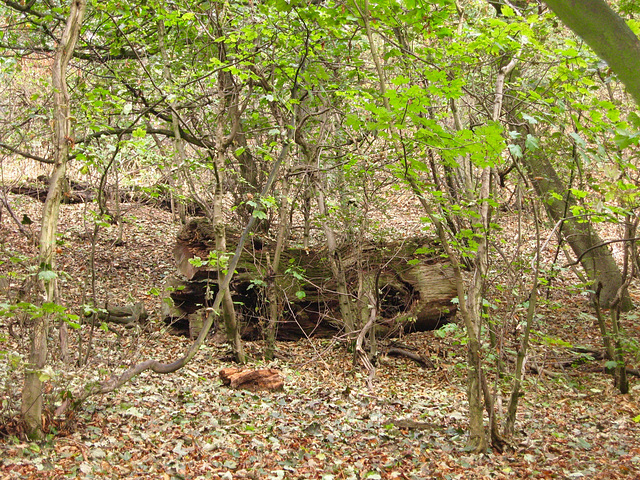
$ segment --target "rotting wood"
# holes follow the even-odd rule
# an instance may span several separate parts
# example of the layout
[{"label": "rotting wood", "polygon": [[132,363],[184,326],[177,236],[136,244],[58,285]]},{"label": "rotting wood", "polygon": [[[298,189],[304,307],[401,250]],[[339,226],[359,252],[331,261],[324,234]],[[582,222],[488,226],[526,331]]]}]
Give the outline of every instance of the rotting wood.
[{"label": "rotting wood", "polygon": [[143,324],[148,317],[148,314],[142,301],[135,304],[118,307],[108,307],[97,312],[97,318],[103,321],[126,325]]},{"label": "rotting wood", "polygon": [[[357,249],[347,243],[340,246],[348,283],[353,291],[357,291],[358,265],[365,265],[366,274],[376,279],[380,303],[376,323],[376,331],[382,334],[403,331],[423,331],[436,328],[446,322],[455,312],[456,306],[451,301],[457,294],[449,263],[441,257],[438,245],[429,237],[415,237],[399,241],[381,242],[368,242]],[[277,333],[278,340],[295,340],[307,336],[331,337],[342,330],[338,297],[325,249],[286,248],[283,252],[278,282],[285,296]],[[193,314],[204,308],[217,290],[217,273],[214,265],[206,263],[209,253],[215,249],[213,229],[207,219],[197,218],[191,220],[178,235],[173,252],[180,275],[169,277],[166,282],[163,315],[165,322],[193,335],[198,333],[192,327],[190,320],[198,321]],[[254,236],[251,244],[245,249],[230,287],[244,326],[242,333],[245,339],[262,338],[261,328],[267,317],[268,307],[260,285],[267,271],[267,256],[272,254],[273,245],[267,239]],[[227,242],[230,249],[237,242],[237,235],[227,228]],[[196,256],[206,262],[198,267],[190,262]],[[365,260],[356,258],[356,254],[361,255]]]},{"label": "rotting wood", "polygon": [[260,369],[256,370],[237,368],[226,368],[219,371],[219,375],[224,385],[228,386],[235,389],[243,389],[251,391],[265,390],[272,391],[278,391],[284,389],[284,380],[279,370],[275,369]]}]

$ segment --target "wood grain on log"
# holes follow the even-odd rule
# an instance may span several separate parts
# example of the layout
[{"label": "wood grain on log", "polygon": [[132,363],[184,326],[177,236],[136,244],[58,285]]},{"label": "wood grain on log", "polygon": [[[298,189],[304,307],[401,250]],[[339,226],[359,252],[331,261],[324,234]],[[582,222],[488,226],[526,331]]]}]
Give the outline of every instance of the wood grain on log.
[{"label": "wood grain on log", "polygon": [[220,370],[219,375],[222,380],[223,384],[235,389],[243,389],[252,391],[265,390],[271,391],[282,390],[284,386],[284,380],[277,369],[263,369],[255,370],[236,368],[227,368]]}]

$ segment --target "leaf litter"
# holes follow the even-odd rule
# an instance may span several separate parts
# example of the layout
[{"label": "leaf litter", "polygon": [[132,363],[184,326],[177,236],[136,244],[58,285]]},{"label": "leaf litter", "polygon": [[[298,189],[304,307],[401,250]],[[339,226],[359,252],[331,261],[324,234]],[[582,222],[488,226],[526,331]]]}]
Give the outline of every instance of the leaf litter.
[{"label": "leaf litter", "polygon": [[[280,479],[375,479],[640,478],[639,385],[632,379],[631,394],[619,395],[597,361],[555,368],[554,360],[568,355],[566,349],[548,340],[569,338],[572,343],[600,348],[596,325],[582,299],[565,293],[553,307],[541,307],[547,321],[539,322],[529,364],[537,367],[525,377],[524,394],[520,401],[513,448],[503,454],[471,455],[465,452],[467,417],[465,377],[466,350],[459,334],[426,332],[407,335],[400,340],[408,347],[430,359],[433,365],[426,369],[404,358],[380,356],[373,390],[367,389],[366,374],[351,364],[351,354],[334,340],[314,339],[278,344],[278,359],[268,363],[261,360],[263,342],[249,342],[246,346],[256,368],[279,368],[285,377],[284,392],[247,392],[223,388],[216,372],[231,365],[227,345],[207,344],[187,367],[172,375],[144,373],[114,393],[89,399],[80,410],[67,416],[49,419],[50,435],[44,444],[29,443],[18,435],[6,435],[0,442],[0,478],[43,478]],[[162,288],[163,279],[174,271],[171,250],[177,228],[166,213],[143,206],[132,206],[129,222],[125,224],[125,246],[114,247],[111,229],[101,232],[96,247],[96,298],[101,306],[143,300],[152,319],[150,331],[109,326],[107,331],[95,330],[87,366],[66,365],[54,353],[51,363],[55,374],[45,389],[47,402],[60,403],[61,395],[149,357],[169,361],[181,355],[189,345],[188,339],[171,335],[160,321],[160,299],[153,293]],[[70,310],[77,310],[92,295],[88,279],[90,246],[80,206],[63,206],[59,266],[66,272],[63,298]],[[0,374],[1,418],[6,422],[19,406],[21,384],[19,358],[25,352],[26,338],[8,336]],[[37,251],[4,219],[0,272],[28,273],[28,261]],[[37,223],[41,204],[19,197],[11,197],[15,210],[27,214]],[[13,277],[3,287],[8,293],[19,288],[19,277]],[[637,339],[638,328],[630,317],[625,325],[631,337]],[[73,346],[87,337],[71,332]],[[506,391],[507,383],[495,382],[494,389]]]}]

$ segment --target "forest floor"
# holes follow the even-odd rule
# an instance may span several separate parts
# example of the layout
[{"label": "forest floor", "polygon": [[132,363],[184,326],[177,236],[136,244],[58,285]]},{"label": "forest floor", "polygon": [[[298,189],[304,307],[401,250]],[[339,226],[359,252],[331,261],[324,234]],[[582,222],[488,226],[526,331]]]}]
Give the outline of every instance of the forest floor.
[{"label": "forest floor", "polygon": [[[571,345],[603,350],[593,312],[583,296],[559,288],[540,306],[527,371],[517,416],[516,434],[508,450],[475,456],[465,451],[467,423],[465,380],[466,349],[459,329],[409,334],[398,340],[431,360],[428,369],[403,358],[380,356],[373,389],[367,388],[365,373],[353,365],[344,345],[334,340],[316,339],[278,344],[278,359],[268,363],[261,360],[262,342],[246,343],[252,366],[278,368],[285,377],[284,392],[253,393],[228,389],[218,380],[219,369],[231,366],[227,345],[207,344],[187,367],[171,375],[144,373],[114,393],[89,399],[73,416],[45,417],[50,434],[44,443],[27,442],[9,421],[19,407],[22,365],[28,342],[24,331],[15,319],[0,318],[0,424],[0,479],[56,478],[263,479],[427,479],[586,478],[619,479],[640,478],[640,382],[632,376],[630,394],[616,394],[611,377],[603,373],[603,362],[572,352]],[[144,301],[151,315],[149,331],[114,326],[93,332],[88,364],[78,368],[78,340],[85,349],[89,334],[70,332],[72,361],[65,365],[56,353],[52,354],[45,400],[58,404],[63,393],[118,372],[123,367],[150,358],[172,362],[186,350],[190,340],[169,334],[160,319],[158,292],[166,276],[175,272],[171,251],[177,229],[169,214],[146,206],[127,205],[123,246],[114,245],[116,226],[102,230],[95,247],[95,285],[89,275],[91,221],[81,206],[63,206],[58,257],[62,270],[61,295],[70,312],[77,313],[93,294],[104,306]],[[4,210],[0,223],[0,277],[10,272],[27,273],[36,252]],[[10,196],[11,206],[21,220],[25,214],[34,222],[24,228],[36,232],[42,204],[22,196]],[[13,300],[20,285],[20,277],[0,278],[0,301]],[[622,318],[630,344],[638,345],[640,331],[635,312]],[[502,393],[497,413],[505,413],[510,383],[506,375],[491,387]],[[631,368],[638,368],[637,350],[628,354]],[[52,350],[56,352],[56,339],[52,335]],[[507,361],[504,370],[510,371],[513,365]]]}]

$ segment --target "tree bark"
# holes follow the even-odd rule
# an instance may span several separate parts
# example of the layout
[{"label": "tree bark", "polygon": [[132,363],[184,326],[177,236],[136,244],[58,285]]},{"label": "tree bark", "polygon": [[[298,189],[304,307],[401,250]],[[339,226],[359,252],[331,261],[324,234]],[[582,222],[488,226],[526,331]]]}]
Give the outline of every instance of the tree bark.
[{"label": "tree bark", "polygon": [[[376,330],[383,334],[393,329],[422,330],[433,329],[445,322],[456,310],[451,300],[457,294],[449,263],[438,256],[438,247],[428,237],[417,237],[395,242],[363,242],[358,246],[347,244],[336,246],[336,254],[340,256],[344,279],[344,292],[357,290],[361,275],[367,278],[365,291],[372,295],[378,291],[378,315]],[[277,278],[278,304],[285,302],[291,307],[279,311],[277,331],[279,340],[293,340],[309,335],[333,336],[343,327],[340,302],[341,298],[326,249],[282,248],[280,266],[268,275]],[[181,318],[196,318],[202,306],[206,289],[215,292],[218,287],[218,276],[211,264],[196,268],[187,260],[195,256],[205,258],[215,245],[213,228],[207,219],[192,219],[179,234],[174,253],[178,269],[187,280],[172,279],[167,289],[173,302],[164,302],[166,319],[170,324]],[[258,280],[264,280],[266,258],[274,259],[278,245],[254,238],[254,247],[244,251],[238,265],[232,288],[233,299],[244,322],[243,337],[248,339],[260,337],[259,318],[270,318],[270,305],[264,308]],[[237,242],[237,236],[228,231],[227,244],[233,247]],[[418,249],[432,249],[434,253],[416,254]],[[293,266],[298,276],[285,272]],[[169,303],[175,305],[169,310]],[[305,292],[298,296],[295,292]]]},{"label": "tree bark", "polygon": [[[603,285],[600,298],[601,305],[605,308],[609,308],[623,282],[620,270],[608,247],[592,248],[603,243],[588,219],[567,216],[575,202],[567,194],[566,188],[548,158],[542,154],[536,154],[529,152],[522,157],[530,179],[545,205],[549,217],[555,222],[563,221],[562,231],[564,237],[574,253],[578,256],[583,267],[589,277],[597,286],[598,282]],[[626,292],[619,305],[622,311],[629,311],[633,306],[629,296]]]},{"label": "tree bark", "polygon": [[[57,225],[69,150],[72,144],[69,99],[66,80],[67,66],[72,56],[79,34],[86,7],[86,0],[73,0],[64,31],[57,48],[52,69],[52,82],[54,97],[53,121],[54,169],[43,211],[40,239],[39,268],[44,294],[45,302],[55,302],[56,282],[54,267]],[[50,317],[47,313],[34,320],[28,364],[26,368],[21,410],[27,434],[34,439],[42,439],[42,414],[43,406],[41,372],[46,363],[48,352],[47,341]]]},{"label": "tree bark", "polygon": [[640,46],[640,41],[623,19],[612,10],[604,0],[544,0],[563,23],[583,39],[599,57],[606,61],[624,84],[635,100],[636,104],[640,106]]}]

